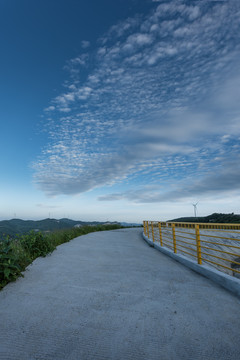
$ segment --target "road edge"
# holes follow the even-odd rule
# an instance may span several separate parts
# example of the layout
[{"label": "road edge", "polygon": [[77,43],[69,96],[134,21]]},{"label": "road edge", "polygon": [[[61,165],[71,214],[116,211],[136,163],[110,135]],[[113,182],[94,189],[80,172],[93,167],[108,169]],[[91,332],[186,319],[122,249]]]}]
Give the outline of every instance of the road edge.
[{"label": "road edge", "polygon": [[230,291],[239,297],[240,297],[240,280],[232,277],[232,276],[223,273],[213,268],[211,268],[206,265],[200,265],[196,262],[190,259],[185,256],[180,254],[176,254],[167,248],[166,247],[162,247],[158,244],[154,242],[146,236],[143,231],[143,239],[152,247],[177,261],[190,268],[194,271],[213,281],[226,289]]}]

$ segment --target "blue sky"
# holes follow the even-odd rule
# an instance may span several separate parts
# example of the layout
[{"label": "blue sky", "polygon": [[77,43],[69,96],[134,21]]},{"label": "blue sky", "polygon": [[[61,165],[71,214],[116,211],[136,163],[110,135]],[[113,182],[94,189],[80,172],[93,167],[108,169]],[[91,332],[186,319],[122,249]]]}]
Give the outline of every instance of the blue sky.
[{"label": "blue sky", "polygon": [[37,2],[29,0],[0,0],[0,37],[1,51],[0,112],[1,118],[0,137],[1,163],[0,190],[0,219],[16,217],[23,218],[68,217],[85,220],[140,221],[147,218],[156,220],[193,215],[193,203],[198,202],[198,215],[205,215],[215,212],[240,212],[240,150],[240,2],[236,0],[216,1],[97,0],[82,1],[72,0],[42,0]]}]

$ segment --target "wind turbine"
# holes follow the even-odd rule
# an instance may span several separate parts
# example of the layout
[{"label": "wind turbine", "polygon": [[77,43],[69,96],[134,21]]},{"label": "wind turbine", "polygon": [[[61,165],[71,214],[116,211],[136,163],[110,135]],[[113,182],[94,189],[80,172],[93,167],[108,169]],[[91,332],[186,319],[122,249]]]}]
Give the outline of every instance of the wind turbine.
[{"label": "wind turbine", "polygon": [[194,204],[195,203],[192,204],[194,208],[194,213],[196,219],[197,211],[197,205],[199,202],[198,200],[198,202]]}]

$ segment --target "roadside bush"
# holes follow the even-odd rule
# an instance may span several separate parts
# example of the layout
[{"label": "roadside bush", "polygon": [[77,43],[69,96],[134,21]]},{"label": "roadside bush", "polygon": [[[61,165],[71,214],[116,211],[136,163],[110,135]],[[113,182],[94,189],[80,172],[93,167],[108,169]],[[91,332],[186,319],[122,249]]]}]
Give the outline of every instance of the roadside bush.
[{"label": "roadside bush", "polygon": [[77,237],[89,233],[97,231],[113,230],[121,228],[121,225],[111,225],[84,226],[82,227],[56,231],[51,233],[45,234],[33,231],[25,235],[17,236],[14,240],[7,237],[3,239],[0,239],[0,290],[8,283],[15,280],[20,276],[23,276],[21,272],[35,259],[40,256],[44,257],[48,254],[54,251],[56,247]]},{"label": "roadside bush", "polygon": [[32,231],[28,234],[23,236],[20,238],[20,242],[23,247],[28,255],[33,260],[38,257],[41,256],[45,257],[47,254],[52,252],[55,248],[55,246],[53,245],[48,237],[43,235],[41,232],[37,232],[37,233]]},{"label": "roadside bush", "polygon": [[15,280],[21,275],[21,267],[18,261],[18,259],[14,250],[12,246],[11,241],[9,238],[5,238],[7,239],[3,239],[0,243],[0,289],[5,286],[8,282]]}]

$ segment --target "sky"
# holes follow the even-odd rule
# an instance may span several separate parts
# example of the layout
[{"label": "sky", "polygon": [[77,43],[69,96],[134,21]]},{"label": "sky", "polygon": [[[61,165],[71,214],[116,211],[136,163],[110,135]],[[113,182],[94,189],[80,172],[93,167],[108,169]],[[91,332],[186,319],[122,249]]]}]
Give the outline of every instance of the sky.
[{"label": "sky", "polygon": [[0,200],[0,219],[20,218],[25,219],[60,218],[65,217],[82,220],[143,222],[142,220],[165,220],[194,215],[193,204],[197,203],[197,215],[204,216],[216,212],[240,214],[240,0],[234,0],[115,0],[40,0],[0,0]]}]

